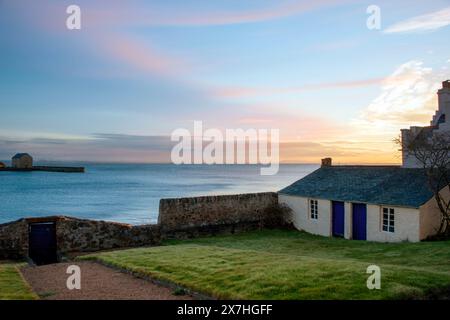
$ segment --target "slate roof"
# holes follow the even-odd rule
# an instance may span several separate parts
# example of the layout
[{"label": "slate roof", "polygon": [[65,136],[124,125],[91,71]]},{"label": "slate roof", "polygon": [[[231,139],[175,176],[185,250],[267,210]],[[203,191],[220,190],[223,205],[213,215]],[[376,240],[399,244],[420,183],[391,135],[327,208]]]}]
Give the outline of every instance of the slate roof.
[{"label": "slate roof", "polygon": [[32,157],[27,153],[18,153],[11,158],[13,159],[18,159],[22,157],[23,156],[28,156]]},{"label": "slate roof", "polygon": [[278,192],[282,194],[338,201],[367,203],[371,204],[388,205],[418,208],[432,198],[433,194],[428,187],[426,174],[424,169],[407,168],[403,168],[396,166],[332,166],[328,167],[322,167]]}]

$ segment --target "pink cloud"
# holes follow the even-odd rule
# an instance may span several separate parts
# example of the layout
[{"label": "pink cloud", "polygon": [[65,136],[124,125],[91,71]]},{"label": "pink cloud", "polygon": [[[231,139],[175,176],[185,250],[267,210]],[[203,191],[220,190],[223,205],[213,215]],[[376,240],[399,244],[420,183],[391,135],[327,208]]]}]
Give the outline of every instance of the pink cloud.
[{"label": "pink cloud", "polygon": [[230,98],[236,97],[259,96],[264,95],[262,96],[277,94],[285,94],[302,92],[312,90],[317,90],[327,88],[351,88],[362,87],[381,84],[386,78],[372,78],[370,79],[364,79],[351,81],[335,82],[308,84],[299,86],[279,87],[262,87],[240,86],[222,86],[211,89],[211,93],[217,97]]},{"label": "pink cloud", "polygon": [[[86,50],[93,50],[94,54],[99,54],[102,59],[113,59],[132,67],[142,72],[166,76],[173,76],[181,73],[187,69],[187,62],[182,59],[163,52],[148,40],[135,38],[124,31],[118,31],[127,25],[117,25],[105,24],[106,28],[98,27],[108,21],[113,22],[116,15],[126,14],[133,6],[114,1],[108,2],[99,2],[94,4],[81,1],[77,4],[81,7],[81,30],[73,31],[68,30],[66,24],[67,12],[66,14],[67,3],[61,2],[43,1],[38,4],[34,1],[26,0],[22,1],[6,1],[5,5],[29,28],[30,32],[43,33],[51,37],[53,41],[70,41]],[[110,75],[118,72],[109,71]],[[86,70],[92,74],[93,70]]]},{"label": "pink cloud", "polygon": [[130,36],[116,33],[114,34],[109,33],[105,34],[100,34],[94,39],[93,39],[100,48],[101,52],[107,57],[121,61],[135,68],[136,70],[166,76],[174,76],[184,72],[187,68],[187,63],[181,59],[169,55],[161,52],[150,45],[140,40],[135,39]]},{"label": "pink cloud", "polygon": [[[228,128],[280,129],[280,138],[285,141],[296,141],[300,139],[302,141],[320,141],[333,139],[348,132],[348,127],[345,123],[340,123],[323,115],[315,115],[302,111],[300,106],[288,106],[282,103],[278,104],[263,104],[245,105],[241,104],[228,107],[222,111],[215,111],[214,116],[206,121],[204,126],[225,129],[224,122]],[[203,115],[200,115],[196,117],[200,120]]]},{"label": "pink cloud", "polygon": [[[245,11],[223,11],[204,12],[198,13],[188,9],[184,10],[182,14],[175,14],[172,10],[155,7],[150,8],[147,6],[141,5],[137,2],[131,5],[127,4],[117,3],[108,6],[109,10],[99,7],[95,10],[91,10],[88,18],[90,24],[103,25],[115,25],[122,24],[126,25],[157,26],[161,25],[180,26],[196,26],[223,25],[245,23],[251,23],[272,20],[297,15],[306,12],[325,7],[329,7],[339,5],[350,2],[356,2],[353,0],[326,0],[304,1],[279,1],[276,6],[267,7]],[[137,6],[140,10],[134,10]]]}]

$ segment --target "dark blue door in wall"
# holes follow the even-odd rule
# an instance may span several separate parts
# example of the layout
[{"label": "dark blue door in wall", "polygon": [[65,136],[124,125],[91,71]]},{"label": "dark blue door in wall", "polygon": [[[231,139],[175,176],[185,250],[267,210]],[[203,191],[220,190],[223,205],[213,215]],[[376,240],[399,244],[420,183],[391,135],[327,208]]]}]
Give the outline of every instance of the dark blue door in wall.
[{"label": "dark blue door in wall", "polygon": [[49,223],[33,223],[29,225],[29,257],[38,265],[48,264],[57,262],[56,245],[56,227],[54,221]]},{"label": "dark blue door in wall", "polygon": [[332,235],[336,237],[344,237],[345,213],[344,206],[344,202],[333,201],[332,204]]},{"label": "dark blue door in wall", "polygon": [[352,226],[353,225],[352,229],[353,233],[353,237],[351,237],[355,240],[366,240],[367,236],[366,237],[367,221],[367,209],[365,204],[360,204],[354,203],[352,204],[353,210],[352,218],[353,222]]}]

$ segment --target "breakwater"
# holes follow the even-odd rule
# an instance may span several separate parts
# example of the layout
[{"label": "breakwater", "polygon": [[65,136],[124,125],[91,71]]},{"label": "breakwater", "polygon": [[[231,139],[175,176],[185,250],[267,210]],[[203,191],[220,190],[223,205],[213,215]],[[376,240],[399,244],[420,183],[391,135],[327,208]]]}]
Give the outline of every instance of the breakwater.
[{"label": "breakwater", "polygon": [[65,167],[45,166],[34,166],[31,168],[14,168],[12,167],[0,168],[0,171],[22,171],[20,172],[27,171],[41,171],[51,172],[72,173],[84,173],[86,168],[82,167]]}]

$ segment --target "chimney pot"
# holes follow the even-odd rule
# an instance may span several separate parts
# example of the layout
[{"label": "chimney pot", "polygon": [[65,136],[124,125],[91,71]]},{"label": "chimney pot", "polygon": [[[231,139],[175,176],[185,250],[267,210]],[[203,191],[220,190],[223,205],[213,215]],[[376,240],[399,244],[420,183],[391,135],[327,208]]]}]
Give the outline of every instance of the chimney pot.
[{"label": "chimney pot", "polygon": [[442,82],[442,87],[445,88],[449,88],[450,90],[450,80],[445,80],[447,81]]},{"label": "chimney pot", "polygon": [[321,161],[321,166],[324,167],[328,167],[332,166],[332,158],[328,158],[330,157],[326,158],[323,158]]}]

